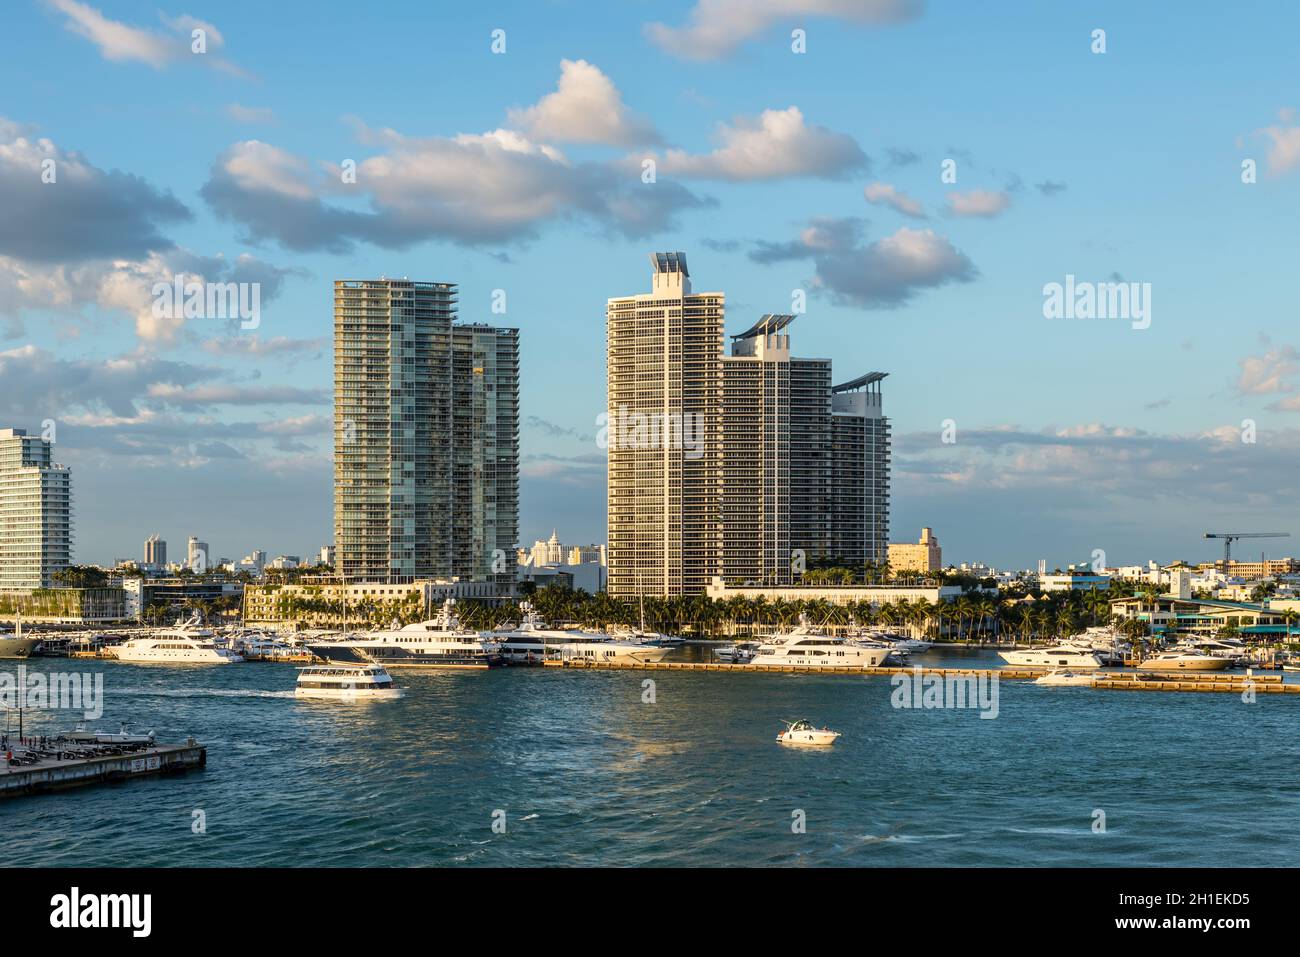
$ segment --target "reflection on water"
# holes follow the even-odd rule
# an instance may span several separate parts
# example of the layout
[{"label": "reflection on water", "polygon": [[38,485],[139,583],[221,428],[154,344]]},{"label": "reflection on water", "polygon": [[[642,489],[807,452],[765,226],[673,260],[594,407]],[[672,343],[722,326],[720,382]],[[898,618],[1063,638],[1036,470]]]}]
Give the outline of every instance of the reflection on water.
[{"label": "reflection on water", "polygon": [[[1235,694],[1142,694],[1002,683],[1000,717],[981,721],[976,711],[894,710],[888,677],[655,672],[655,704],[642,703],[644,673],[515,668],[483,673],[397,673],[404,699],[368,705],[296,701],[293,667],[268,663],[170,670],[90,661],[42,661],[49,670],[103,670],[106,696],[102,728],[123,720],[171,741],[193,735],[210,748],[205,772],[3,802],[0,823],[12,859],[30,865],[855,865],[1215,865],[1231,847],[1234,860],[1255,865],[1294,864],[1300,844],[1293,828],[1260,828],[1260,820],[1288,821],[1300,810],[1300,794],[1286,773],[1300,752],[1293,733],[1300,701],[1263,696],[1248,706]],[[844,732],[833,749],[789,749],[774,742],[782,720],[806,718]],[[25,724],[36,732],[70,728],[78,716],[29,712]],[[927,656],[926,664],[993,665],[992,651]],[[190,832],[195,808],[207,813],[207,834]],[[1106,811],[1106,833],[1092,831],[1095,809]],[[491,830],[496,811],[505,813],[506,834]],[[800,811],[807,833],[791,831]]]}]

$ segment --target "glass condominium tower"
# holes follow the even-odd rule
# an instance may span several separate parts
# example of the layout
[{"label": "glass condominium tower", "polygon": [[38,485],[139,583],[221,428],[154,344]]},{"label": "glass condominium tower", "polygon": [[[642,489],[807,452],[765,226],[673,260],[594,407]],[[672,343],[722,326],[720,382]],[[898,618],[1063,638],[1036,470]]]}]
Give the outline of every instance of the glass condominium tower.
[{"label": "glass condominium tower", "polygon": [[0,589],[31,589],[53,587],[53,573],[70,566],[73,535],[70,469],[52,462],[52,444],[39,436],[29,436],[24,429],[2,429],[0,433]]},{"label": "glass condominium tower", "polygon": [[335,281],[335,565],[345,580],[386,582],[457,578],[512,583],[518,521],[518,329],[456,323],[456,284],[380,279]]}]

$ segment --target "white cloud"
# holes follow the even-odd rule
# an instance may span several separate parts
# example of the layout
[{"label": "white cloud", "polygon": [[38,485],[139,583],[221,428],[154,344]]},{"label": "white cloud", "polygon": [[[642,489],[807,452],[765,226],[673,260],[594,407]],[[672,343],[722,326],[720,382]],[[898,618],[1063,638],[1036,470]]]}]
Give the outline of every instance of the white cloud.
[{"label": "white cloud", "polygon": [[[150,30],[110,19],[98,9],[77,0],[46,0],[47,4],[64,15],[66,29],[94,43],[105,59],[114,62],[140,62],[159,70],[175,62],[193,60],[235,75],[246,75],[238,67],[217,55],[224,46],[224,37],[214,24],[186,15],[172,18],[159,14],[167,31]],[[195,53],[192,48],[194,30],[204,30],[206,53]]]},{"label": "white cloud", "polygon": [[1300,168],[1300,125],[1295,124],[1295,112],[1290,109],[1279,110],[1279,124],[1263,128],[1258,131],[1268,137],[1272,144],[1267,156],[1268,170],[1272,175],[1279,175]]},{"label": "white cloud", "polygon": [[919,201],[905,193],[899,191],[891,184],[880,182],[875,182],[864,188],[864,196],[867,201],[873,204],[885,204],[900,213],[915,218],[925,218],[923,206]]},{"label": "white cloud", "polygon": [[991,218],[1005,211],[1011,204],[1010,196],[1005,192],[982,190],[973,190],[964,193],[955,191],[947,193],[948,210],[952,215],[966,217],[980,217]]},{"label": "white cloud", "polygon": [[508,110],[509,123],[537,140],[628,146],[658,142],[660,138],[650,121],[633,114],[624,104],[620,93],[613,83],[599,68],[585,60],[561,60],[561,73],[557,91],[546,95],[536,104],[525,109]]},{"label": "white cloud", "polygon": [[688,177],[737,181],[745,181],[807,176],[835,177],[869,165],[869,160],[852,137],[820,126],[806,124],[802,113],[795,105],[783,110],[765,110],[758,118],[740,117],[732,125],[720,124],[717,135],[721,146],[707,154],[693,155],[681,150],[667,150],[660,167],[663,172]]},{"label": "white cloud", "polygon": [[1243,394],[1265,395],[1294,391],[1294,385],[1289,381],[1300,369],[1300,357],[1294,347],[1287,345],[1273,348],[1261,356],[1251,356],[1241,359],[1237,387],[1238,391]]},{"label": "white cloud", "polygon": [[684,58],[707,60],[725,56],[769,27],[782,22],[792,27],[807,27],[807,18],[834,18],[862,24],[886,24],[902,22],[918,16],[923,8],[923,0],[697,0],[683,27],[673,27],[660,23],[647,24],[644,31],[650,40],[665,51]]}]

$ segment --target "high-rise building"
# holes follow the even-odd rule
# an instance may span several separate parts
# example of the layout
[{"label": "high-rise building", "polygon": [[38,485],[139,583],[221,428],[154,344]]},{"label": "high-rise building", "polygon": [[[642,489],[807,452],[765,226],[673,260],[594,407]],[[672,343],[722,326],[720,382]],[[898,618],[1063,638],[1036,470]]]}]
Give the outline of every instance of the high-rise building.
[{"label": "high-rise building", "polygon": [[208,543],[198,540],[196,536],[191,535],[187,543],[187,565],[190,570],[196,573],[201,573],[210,569],[210,551]]},{"label": "high-rise building", "polygon": [[152,567],[163,568],[167,562],[167,543],[156,533],[147,538],[144,544],[144,565]]},{"label": "high-rise building", "polygon": [[608,407],[607,411],[609,576],[610,593],[624,598],[643,592],[670,596],[703,593],[714,575],[729,581],[787,584],[812,562],[830,559],[856,567],[885,558],[888,536],[889,423],[882,410],[879,372],[833,388],[831,360],[793,357],[788,329],[795,316],[769,314],[733,338],[730,356],[722,348],[725,296],[720,292],[693,294],[683,253],[652,253],[652,293],[607,301]]},{"label": "high-rise building", "polygon": [[335,281],[335,566],[346,580],[397,582],[436,577],[511,582],[518,520],[518,329],[456,323],[456,284],[382,279]]},{"label": "high-rise building", "polygon": [[52,444],[37,436],[28,436],[24,429],[0,429],[0,589],[27,589],[53,587],[53,573],[70,566],[72,543],[71,484],[69,469],[51,461]]},{"label": "high-rise building", "polygon": [[721,541],[718,446],[725,298],[722,292],[694,293],[684,253],[655,253],[650,256],[652,274],[651,293],[611,299],[607,301],[607,458],[609,593],[616,595],[701,593],[717,570]]}]

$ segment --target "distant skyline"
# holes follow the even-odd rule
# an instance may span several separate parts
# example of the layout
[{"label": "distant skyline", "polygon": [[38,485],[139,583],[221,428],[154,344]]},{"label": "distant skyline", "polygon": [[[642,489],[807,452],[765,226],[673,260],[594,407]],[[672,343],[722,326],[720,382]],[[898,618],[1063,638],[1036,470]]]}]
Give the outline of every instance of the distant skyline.
[{"label": "distant skyline", "polygon": [[[521,546],[559,530],[565,542],[605,541],[604,454],[594,441],[605,400],[605,299],[648,286],[646,252],[684,250],[697,290],[725,291],[729,334],[807,294],[807,310],[788,329],[797,355],[833,358],[839,380],[880,369],[894,438],[891,541],[911,541],[932,526],[949,562],[1063,566],[1103,549],[1110,564],[1220,556],[1203,531],[1289,531],[1298,538],[1264,542],[1270,558],[1300,552],[1300,347],[1293,282],[1300,167],[1294,44],[1300,10],[1279,0],[1244,11],[1205,1],[1168,9],[1114,2],[1069,5],[1010,0],[996,11],[956,0],[667,0],[653,5],[507,1],[484,10],[411,3],[397,11],[347,4],[201,3],[15,0],[2,11],[0,140],[0,428],[58,423],[56,459],[72,468],[77,562],[141,556],[146,536],[209,541],[213,556],[311,554],[332,540],[332,280],[390,275],[460,284],[460,318],[521,329]],[[178,275],[261,284],[259,323],[155,315],[151,288]],[[1150,328],[1117,319],[1045,319],[1044,286],[1080,281],[1150,284]],[[793,30],[805,30],[806,53],[792,52]],[[382,17],[383,43],[361,43]]]}]

